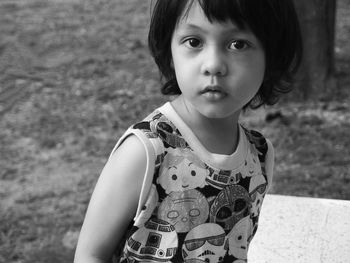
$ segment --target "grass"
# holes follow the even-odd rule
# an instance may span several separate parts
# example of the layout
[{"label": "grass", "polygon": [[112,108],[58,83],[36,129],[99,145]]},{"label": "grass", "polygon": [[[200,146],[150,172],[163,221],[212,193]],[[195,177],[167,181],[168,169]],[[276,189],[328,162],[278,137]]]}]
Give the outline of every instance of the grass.
[{"label": "grass", "polygon": [[[140,119],[167,99],[159,95],[158,72],[148,53],[146,40],[150,1],[126,0],[111,1],[105,0],[66,1],[60,0],[15,0],[0,2],[0,110],[1,114],[0,131],[0,262],[67,262],[72,261],[76,239],[92,189],[108,155],[117,139],[130,124]],[[249,126],[258,129],[271,139],[276,149],[275,178],[272,193],[329,198],[350,199],[350,138],[348,134],[350,126],[349,95],[350,52],[348,42],[350,32],[349,21],[350,5],[344,0],[338,1],[337,44],[336,48],[338,91],[326,93],[322,102],[288,102],[266,109],[246,113],[243,119]],[[279,111],[282,117],[266,123],[266,115]]]}]

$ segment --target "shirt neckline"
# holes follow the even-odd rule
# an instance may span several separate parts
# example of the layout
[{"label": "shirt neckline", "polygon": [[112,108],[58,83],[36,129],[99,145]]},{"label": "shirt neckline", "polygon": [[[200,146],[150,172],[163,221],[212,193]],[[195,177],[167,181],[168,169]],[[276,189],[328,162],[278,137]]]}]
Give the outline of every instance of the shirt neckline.
[{"label": "shirt neckline", "polygon": [[247,141],[243,128],[239,124],[239,138],[236,149],[231,155],[213,153],[207,150],[193,132],[182,119],[178,114],[173,107],[170,102],[166,102],[163,106],[161,106],[158,110],[173,123],[180,132],[186,141],[192,149],[198,156],[200,158],[209,165],[219,169],[230,170],[234,170],[238,168],[243,165],[246,158],[248,152]]}]

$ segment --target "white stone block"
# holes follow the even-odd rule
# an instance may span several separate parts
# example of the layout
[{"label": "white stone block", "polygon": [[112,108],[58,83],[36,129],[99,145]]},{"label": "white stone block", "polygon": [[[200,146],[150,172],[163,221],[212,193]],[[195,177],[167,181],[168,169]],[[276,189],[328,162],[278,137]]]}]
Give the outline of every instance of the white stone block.
[{"label": "white stone block", "polygon": [[248,263],[350,263],[350,201],[299,197],[275,195],[267,195],[264,201],[259,221],[259,228],[254,238],[251,243],[248,256]]}]

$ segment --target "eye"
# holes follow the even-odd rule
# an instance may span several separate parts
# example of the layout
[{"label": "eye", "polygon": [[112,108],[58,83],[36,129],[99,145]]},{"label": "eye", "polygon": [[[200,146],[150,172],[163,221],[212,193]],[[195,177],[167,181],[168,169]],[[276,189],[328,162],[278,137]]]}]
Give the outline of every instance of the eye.
[{"label": "eye", "polygon": [[201,40],[197,38],[189,38],[185,40],[184,43],[187,47],[192,48],[201,48],[203,44]]},{"label": "eye", "polygon": [[192,170],[191,173],[192,176],[196,176],[196,171]]},{"label": "eye", "polygon": [[177,180],[177,176],[178,175],[174,174],[173,173],[172,178],[174,181]]},{"label": "eye", "polygon": [[249,47],[249,43],[247,41],[243,40],[235,40],[231,42],[228,47],[231,50],[244,50],[248,48]]}]

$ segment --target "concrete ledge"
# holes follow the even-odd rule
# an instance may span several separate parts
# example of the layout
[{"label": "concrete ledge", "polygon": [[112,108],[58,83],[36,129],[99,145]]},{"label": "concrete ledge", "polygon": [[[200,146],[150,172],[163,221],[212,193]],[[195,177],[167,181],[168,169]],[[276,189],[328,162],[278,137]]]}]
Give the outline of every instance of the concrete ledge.
[{"label": "concrete ledge", "polygon": [[264,201],[259,221],[259,227],[255,237],[251,243],[248,256],[248,263],[338,263],[350,263],[350,201],[286,196],[276,195],[267,195]]}]

